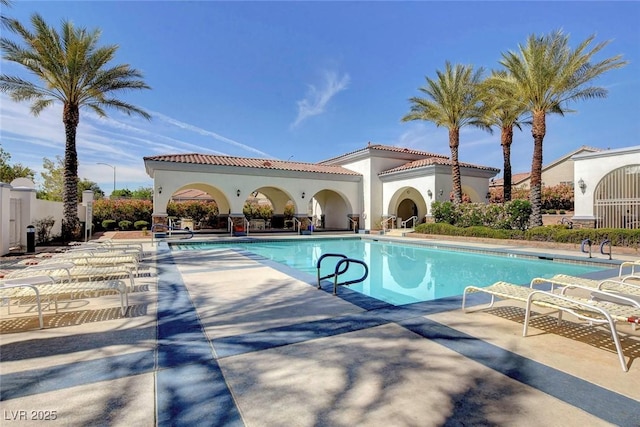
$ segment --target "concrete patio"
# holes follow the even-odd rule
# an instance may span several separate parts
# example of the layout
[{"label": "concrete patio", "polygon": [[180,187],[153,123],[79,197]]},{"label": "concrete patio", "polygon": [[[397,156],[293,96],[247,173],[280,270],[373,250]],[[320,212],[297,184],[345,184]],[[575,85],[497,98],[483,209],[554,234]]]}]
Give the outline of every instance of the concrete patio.
[{"label": "concrete patio", "polygon": [[[610,336],[605,330],[591,327],[568,316],[560,327],[552,316],[536,317],[528,337],[522,337],[523,307],[518,302],[504,301],[492,309],[465,313],[460,310],[460,297],[397,307],[342,289],[338,298],[313,286],[315,278],[257,257],[247,257],[225,248],[196,252],[170,252],[164,243],[155,248],[146,242],[148,256],[130,299],[127,316],[120,315],[117,295],[74,300],[57,314],[47,311],[44,330],[38,330],[34,314],[7,316],[3,307],[1,327],[1,413],[3,425],[42,425],[42,418],[50,417],[49,424],[72,426],[98,425],[147,426],[211,425],[216,426],[410,426],[487,425],[638,426],[640,417],[640,331],[632,331],[629,325],[619,325],[629,372],[621,371]],[[534,247],[518,250],[543,251]]]}]

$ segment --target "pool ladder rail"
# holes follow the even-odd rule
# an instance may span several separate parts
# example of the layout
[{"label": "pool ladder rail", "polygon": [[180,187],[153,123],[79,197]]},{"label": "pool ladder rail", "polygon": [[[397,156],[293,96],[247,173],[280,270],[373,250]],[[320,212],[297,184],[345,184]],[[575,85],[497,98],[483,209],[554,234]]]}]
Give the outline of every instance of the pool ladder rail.
[{"label": "pool ladder rail", "polygon": [[[364,281],[368,276],[369,270],[367,264],[363,261],[347,257],[346,255],[340,254],[329,253],[321,255],[317,262],[317,288],[321,290],[321,281],[330,278],[334,278],[333,295],[337,295],[337,290],[338,286],[344,286]],[[340,275],[348,271],[351,263],[362,265],[364,268],[364,274],[358,279],[345,281],[340,283],[338,279]],[[341,258],[336,264],[335,268],[333,273],[321,277],[321,265],[323,260],[330,257],[337,258]]]}]

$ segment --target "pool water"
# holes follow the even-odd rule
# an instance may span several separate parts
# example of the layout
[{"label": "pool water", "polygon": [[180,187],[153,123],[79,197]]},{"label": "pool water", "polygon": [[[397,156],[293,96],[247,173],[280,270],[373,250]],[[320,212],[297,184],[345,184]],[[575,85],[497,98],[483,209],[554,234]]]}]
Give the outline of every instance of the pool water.
[{"label": "pool water", "polygon": [[[341,254],[365,262],[369,268],[369,274],[366,280],[360,283],[349,285],[350,289],[395,305],[400,305],[462,295],[464,288],[469,285],[485,287],[499,281],[526,285],[535,277],[549,278],[556,274],[580,275],[603,269],[592,265],[572,264],[536,259],[489,255],[471,252],[454,251],[437,248],[366,239],[311,239],[307,240],[212,244],[203,243],[172,245],[173,250],[235,249],[247,251],[316,276],[316,264],[321,255],[329,253]],[[340,276],[340,281],[357,279],[363,275],[363,266],[352,263],[347,272]],[[324,276],[333,272],[340,258],[330,257],[322,261],[321,275]]]}]

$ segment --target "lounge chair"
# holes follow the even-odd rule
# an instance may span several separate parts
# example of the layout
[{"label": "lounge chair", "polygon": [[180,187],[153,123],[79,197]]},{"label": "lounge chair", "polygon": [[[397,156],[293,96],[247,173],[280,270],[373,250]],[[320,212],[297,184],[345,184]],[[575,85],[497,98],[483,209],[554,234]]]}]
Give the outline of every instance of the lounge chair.
[{"label": "lounge chair", "polygon": [[26,289],[31,291],[35,295],[40,329],[43,329],[44,326],[40,293],[37,287],[34,285],[26,283],[9,283],[5,284],[0,284],[0,298],[4,299],[8,299],[8,310],[10,315],[10,298],[14,297],[17,293]]},{"label": "lounge chair", "polygon": [[[0,281],[0,289],[4,298],[15,298],[19,299],[28,298],[33,296],[33,286],[38,290],[37,297],[37,302],[40,311],[40,301],[42,296],[49,296],[53,300],[56,314],[58,311],[58,297],[61,295],[72,295],[72,299],[75,294],[85,294],[89,292],[112,291],[117,291],[120,295],[120,301],[121,311],[124,316],[128,305],[128,292],[126,284],[122,280],[86,281],[58,282],[53,277],[45,275],[22,277],[11,279],[7,279]],[[8,310],[10,310],[11,303],[9,303]]]},{"label": "lounge chair", "polygon": [[[517,300],[526,304],[525,316],[523,330],[523,336],[527,336],[528,326],[531,315],[532,305],[556,310],[558,314],[558,322],[560,323],[564,312],[570,313],[581,319],[597,324],[608,324],[613,339],[623,371],[628,372],[616,327],[616,322],[636,324],[640,324],[640,308],[606,301],[595,301],[566,295],[567,286],[561,290],[562,294],[555,294],[550,292],[512,284],[505,282],[498,282],[487,287],[467,286],[463,292],[462,309],[466,311],[466,298],[468,293],[482,292],[491,295],[489,307],[493,306],[496,298]],[[594,294],[602,291],[593,290]]]},{"label": "lounge chair", "polygon": [[551,284],[551,292],[556,285],[573,288],[583,288],[587,290],[601,291],[591,295],[594,300],[602,300],[640,307],[640,285],[634,284],[612,279],[598,280],[589,279],[562,274],[558,274],[550,278],[534,278],[530,283],[531,288],[537,285],[548,283]]},{"label": "lounge chair", "polygon": [[133,268],[127,265],[113,266],[103,266],[77,265],[72,262],[69,261],[65,262],[58,262],[44,263],[17,270],[5,276],[6,279],[12,279],[42,275],[47,275],[59,282],[84,281],[94,281],[114,279],[129,278],[130,285],[130,289],[133,290],[135,285]]},{"label": "lounge chair", "polygon": [[[636,267],[640,269],[640,259],[635,261],[626,261],[621,263],[619,270],[619,278],[624,281],[629,279],[633,279],[640,280],[640,271],[636,272]],[[630,268],[630,272],[628,275],[624,275],[622,271],[626,268]]]},{"label": "lounge chair", "polygon": [[96,253],[86,252],[82,252],[80,253],[70,253],[49,258],[39,261],[37,265],[53,264],[63,262],[71,262],[78,266],[91,266],[95,267],[102,266],[127,266],[135,269],[136,276],[138,274],[139,264],[137,256],[133,254],[126,254],[95,252]]}]

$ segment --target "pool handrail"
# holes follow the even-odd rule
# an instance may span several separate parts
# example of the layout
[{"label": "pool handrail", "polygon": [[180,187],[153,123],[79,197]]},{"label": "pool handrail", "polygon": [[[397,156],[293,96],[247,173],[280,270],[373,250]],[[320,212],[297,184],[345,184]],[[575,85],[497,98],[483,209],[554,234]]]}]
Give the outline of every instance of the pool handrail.
[{"label": "pool handrail", "polygon": [[[337,296],[337,287],[361,282],[368,277],[368,267],[364,261],[356,260],[358,259],[348,258],[346,255],[333,253],[328,253],[321,255],[316,264],[317,272],[317,289],[321,289],[321,281],[330,278],[334,277],[334,283],[333,294]],[[338,277],[349,269],[350,263],[354,263],[362,265],[364,268],[364,274],[361,278],[340,283],[338,281]],[[333,273],[321,277],[320,274],[322,261],[328,257],[341,258],[336,264]]]},{"label": "pool handrail", "polygon": [[326,258],[333,257],[338,257],[344,259],[348,259],[347,255],[332,253],[327,253],[322,255],[321,255],[316,264],[317,272],[317,289],[321,289],[321,282],[322,280],[334,277],[337,273],[337,275],[345,273],[348,269],[348,263],[343,271],[333,271],[335,272],[321,277],[320,274],[322,261]]},{"label": "pool handrail", "polygon": [[152,244],[156,241],[154,240],[166,239],[166,233],[164,237],[156,236],[156,233],[158,233],[157,228],[163,228],[165,231],[174,232],[178,231],[186,233],[179,233],[187,235],[184,237],[180,237],[181,240],[189,239],[193,238],[194,234],[193,231],[188,228],[182,229],[176,229],[172,227],[168,226],[164,224],[159,223],[152,225],[151,230],[151,234]]},{"label": "pool handrail", "polygon": [[[367,264],[363,261],[355,259],[350,258],[346,258],[341,260],[336,264],[335,271],[334,280],[333,295],[337,295],[337,290],[338,286],[346,286],[352,284],[358,283],[364,281],[368,276],[368,272],[369,270]],[[362,265],[364,268],[364,272],[363,276],[358,279],[346,281],[342,283],[338,283],[338,273],[340,266],[345,262],[348,270],[350,263],[354,263]]]}]

